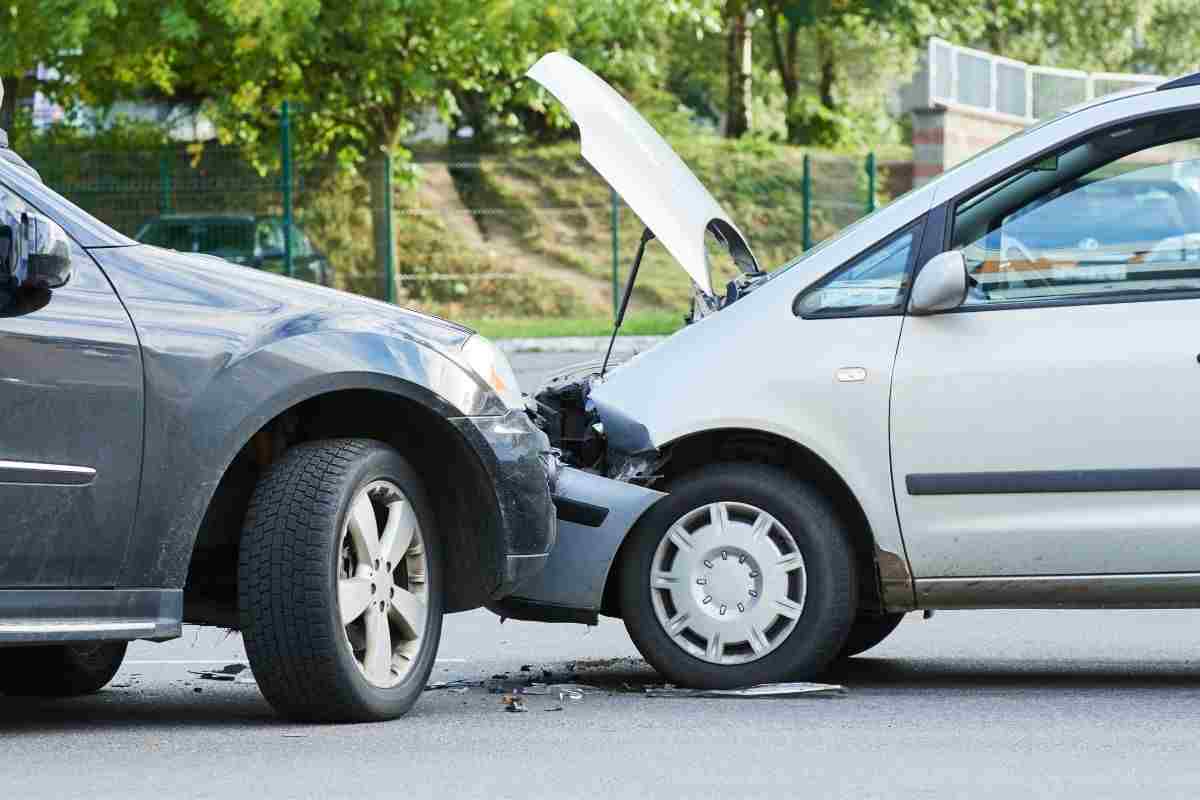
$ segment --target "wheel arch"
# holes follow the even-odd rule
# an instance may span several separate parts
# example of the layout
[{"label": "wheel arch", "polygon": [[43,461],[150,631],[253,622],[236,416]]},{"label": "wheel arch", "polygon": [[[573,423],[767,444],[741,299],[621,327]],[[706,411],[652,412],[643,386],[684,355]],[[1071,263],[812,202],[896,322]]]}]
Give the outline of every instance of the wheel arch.
[{"label": "wheel arch", "polygon": [[302,442],[333,438],[370,438],[393,445],[410,461],[426,485],[442,533],[447,581],[446,611],[457,611],[479,606],[489,596],[502,569],[501,557],[502,539],[500,513],[488,473],[475,448],[448,419],[462,414],[425,387],[388,376],[322,377],[317,386],[295,394],[247,420],[229,439],[226,463],[192,540],[184,592],[184,620],[235,627],[237,619],[236,590],[237,556],[243,520],[258,476],[288,447]]},{"label": "wheel arch", "polygon": [[[901,607],[911,608],[912,582],[906,556],[880,548],[864,508],[850,486],[828,462],[808,447],[778,434],[749,428],[720,428],[688,434],[660,447],[666,461],[659,471],[665,484],[704,465],[716,463],[759,463],[779,467],[799,479],[815,483],[832,502],[836,513],[849,530],[859,576],[859,605],[862,612],[879,613],[887,609]],[[620,616],[617,588],[619,569],[610,569],[603,596],[602,614]],[[614,561],[614,566],[621,563],[623,550],[630,539],[627,535]]]}]

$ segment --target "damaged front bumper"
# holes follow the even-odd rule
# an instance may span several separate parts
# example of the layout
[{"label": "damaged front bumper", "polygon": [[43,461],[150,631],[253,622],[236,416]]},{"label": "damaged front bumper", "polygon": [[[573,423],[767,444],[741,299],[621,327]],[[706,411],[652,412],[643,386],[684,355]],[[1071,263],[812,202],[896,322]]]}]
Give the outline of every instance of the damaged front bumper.
[{"label": "damaged front bumper", "polygon": [[493,488],[500,526],[500,552],[496,557],[497,586],[489,593],[491,597],[503,596],[519,583],[541,571],[546,564],[555,545],[557,528],[555,510],[551,497],[558,470],[558,462],[545,433],[536,427],[524,411],[513,411],[503,416],[458,418],[449,420],[472,445],[483,462]]},{"label": "damaged front bumper", "polygon": [[579,622],[594,625],[603,608],[605,590],[617,552],[628,533],[651,506],[665,495],[655,490],[564,466],[559,472],[554,497],[558,526],[558,540],[543,571],[517,585],[510,595],[488,604],[488,608],[502,617],[547,622]]}]

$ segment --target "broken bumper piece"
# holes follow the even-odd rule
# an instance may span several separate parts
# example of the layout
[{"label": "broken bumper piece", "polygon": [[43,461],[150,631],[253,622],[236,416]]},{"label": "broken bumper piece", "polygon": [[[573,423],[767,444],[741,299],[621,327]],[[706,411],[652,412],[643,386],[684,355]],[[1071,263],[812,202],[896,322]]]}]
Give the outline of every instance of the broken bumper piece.
[{"label": "broken bumper piece", "polygon": [[503,533],[496,588],[490,594],[495,597],[507,594],[515,586],[539,572],[547,563],[556,540],[556,517],[551,495],[559,469],[558,461],[544,432],[537,428],[523,411],[514,411],[504,416],[459,418],[450,420],[473,444],[486,470],[493,491]]},{"label": "broken bumper piece", "polygon": [[488,605],[489,609],[502,617],[534,621],[595,623],[602,608],[605,587],[617,552],[630,530],[650,507],[665,494],[654,490],[610,479],[565,466],[559,471],[553,498],[557,514],[558,540],[543,570],[518,584],[509,596]]}]

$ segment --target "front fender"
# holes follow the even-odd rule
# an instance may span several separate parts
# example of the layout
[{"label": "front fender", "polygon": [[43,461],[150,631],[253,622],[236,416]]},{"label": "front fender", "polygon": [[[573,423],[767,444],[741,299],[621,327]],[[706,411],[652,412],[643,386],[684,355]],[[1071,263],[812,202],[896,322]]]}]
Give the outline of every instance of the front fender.
[{"label": "front fender", "polygon": [[446,417],[504,413],[504,406],[485,384],[452,359],[471,332],[408,312],[202,258],[178,255],[152,248],[138,247],[94,252],[128,309],[141,343],[146,391],[144,448],[139,506],[118,585],[175,588],[184,584],[196,534],[223,473],[252,435],[271,419],[306,399],[342,389],[375,389],[414,400]]}]

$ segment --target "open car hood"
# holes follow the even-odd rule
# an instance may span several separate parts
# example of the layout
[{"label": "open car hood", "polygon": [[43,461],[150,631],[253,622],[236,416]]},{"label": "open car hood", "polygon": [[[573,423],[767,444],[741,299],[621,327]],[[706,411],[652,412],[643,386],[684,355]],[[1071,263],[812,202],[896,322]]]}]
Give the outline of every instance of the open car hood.
[{"label": "open car hood", "polygon": [[731,256],[744,272],[758,272],[757,262],[743,236],[726,213],[662,137],[625,99],[593,72],[564,53],[545,54],[527,73],[563,104],[580,129],[582,155],[617,192],[686,271],[700,291],[710,298],[714,296],[704,234],[709,231],[728,248]]}]

